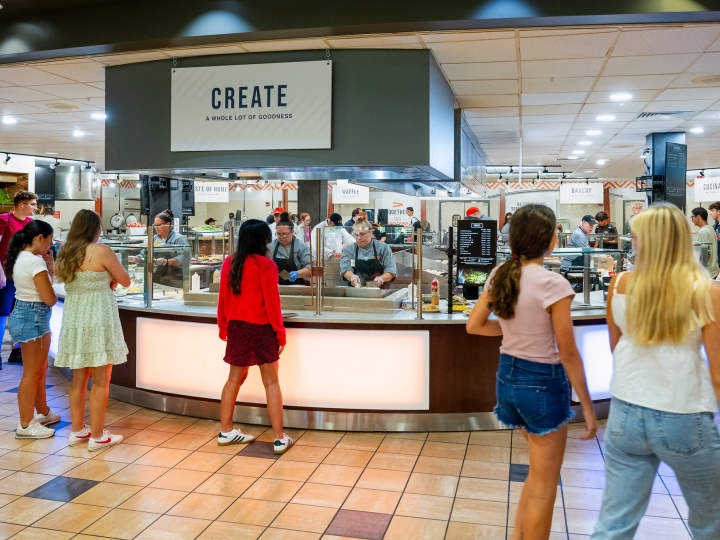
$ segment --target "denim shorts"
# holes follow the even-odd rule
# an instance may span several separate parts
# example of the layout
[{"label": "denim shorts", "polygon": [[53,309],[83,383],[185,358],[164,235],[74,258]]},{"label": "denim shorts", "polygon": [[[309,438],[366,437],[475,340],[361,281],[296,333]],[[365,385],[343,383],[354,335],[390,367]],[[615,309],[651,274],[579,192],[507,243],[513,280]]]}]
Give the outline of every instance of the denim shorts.
[{"label": "denim shorts", "polygon": [[497,404],[494,411],[499,421],[515,429],[523,427],[528,434],[543,435],[557,430],[576,416],[570,408],[570,390],[569,383],[564,367],[560,364],[549,364],[525,360],[501,353],[496,382]]},{"label": "denim shorts", "polygon": [[24,343],[38,338],[50,332],[50,323],[52,308],[41,302],[32,302],[17,300],[8,322],[8,329],[12,339],[16,343]]}]

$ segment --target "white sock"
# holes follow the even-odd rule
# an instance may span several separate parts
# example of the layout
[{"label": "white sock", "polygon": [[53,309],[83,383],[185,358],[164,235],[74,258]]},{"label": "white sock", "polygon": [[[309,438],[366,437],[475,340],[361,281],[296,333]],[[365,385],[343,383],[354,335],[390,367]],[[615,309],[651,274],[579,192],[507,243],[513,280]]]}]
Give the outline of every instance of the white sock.
[{"label": "white sock", "polygon": [[86,435],[88,430],[87,426],[85,426],[81,431],[76,432],[72,432],[70,433],[77,436],[82,435]]}]

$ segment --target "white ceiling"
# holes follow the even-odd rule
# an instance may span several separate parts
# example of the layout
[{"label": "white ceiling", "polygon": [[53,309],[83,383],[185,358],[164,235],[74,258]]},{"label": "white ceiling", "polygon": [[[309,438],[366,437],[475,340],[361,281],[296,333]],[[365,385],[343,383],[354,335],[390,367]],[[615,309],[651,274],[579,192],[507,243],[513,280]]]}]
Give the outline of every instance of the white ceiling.
[{"label": "white ceiling", "polygon": [[[60,156],[97,161],[101,170],[104,159],[104,124],[89,115],[104,109],[104,66],[185,56],[285,50],[339,48],[427,48],[433,51],[491,164],[552,165],[582,149],[581,161],[562,162],[562,170],[605,179],[630,179],[644,172],[641,156],[646,134],[655,131],[687,131],[689,168],[720,166],[720,80],[706,85],[691,82],[699,77],[720,76],[720,24],[675,25],[422,33],[242,43],[228,45],[75,58],[0,67],[0,115],[11,115],[19,121],[12,125],[0,124],[0,150],[43,155],[56,151]],[[635,120],[640,112],[689,111],[690,120]],[[614,102],[609,97],[618,91],[633,94],[625,103]],[[64,112],[48,108],[48,103],[72,105],[76,109]],[[615,116],[614,121],[597,121],[600,114]],[[701,135],[688,132],[692,127],[703,127]],[[86,133],[82,138],[72,136],[77,129]],[[600,135],[586,135],[588,130],[602,130]],[[604,166],[596,163],[599,159],[607,160]]]}]

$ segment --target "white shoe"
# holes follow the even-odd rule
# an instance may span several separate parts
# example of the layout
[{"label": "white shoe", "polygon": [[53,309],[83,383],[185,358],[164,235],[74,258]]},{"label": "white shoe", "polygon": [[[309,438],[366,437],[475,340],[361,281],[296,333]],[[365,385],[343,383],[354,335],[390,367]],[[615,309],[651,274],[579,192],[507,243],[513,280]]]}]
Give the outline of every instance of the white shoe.
[{"label": "white shoe", "polygon": [[124,436],[120,435],[111,434],[109,431],[105,430],[100,438],[97,439],[90,437],[88,443],[88,452],[96,451],[113,446],[122,442]]},{"label": "white shoe", "polygon": [[55,430],[44,426],[35,418],[32,419],[26,428],[22,428],[20,424],[18,424],[15,437],[17,439],[43,439],[53,437]]},{"label": "white shoe", "polygon": [[72,446],[86,442],[88,442],[91,437],[91,432],[88,426],[84,426],[82,430],[78,432],[71,432],[69,436],[68,446]]},{"label": "white shoe", "polygon": [[225,435],[221,431],[218,436],[218,445],[223,446],[237,444],[246,444],[251,442],[254,440],[254,436],[244,434],[236,429],[234,429]]},{"label": "white shoe", "polygon": [[53,413],[49,408],[46,415],[39,414],[39,413],[35,415],[35,419],[41,424],[46,426],[52,424],[60,422],[61,418],[60,414]]},{"label": "white shoe", "polygon": [[283,439],[275,439],[274,444],[274,454],[284,454],[293,444],[293,440],[285,434],[283,434]]}]

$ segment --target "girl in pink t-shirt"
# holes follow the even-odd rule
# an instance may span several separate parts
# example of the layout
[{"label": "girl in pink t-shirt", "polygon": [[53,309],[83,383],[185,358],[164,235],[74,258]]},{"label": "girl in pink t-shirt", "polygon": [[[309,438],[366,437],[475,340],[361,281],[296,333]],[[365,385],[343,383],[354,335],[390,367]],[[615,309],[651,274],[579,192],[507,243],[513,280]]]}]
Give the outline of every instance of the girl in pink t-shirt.
[{"label": "girl in pink t-shirt", "polygon": [[[513,538],[549,538],[554,504],[567,438],[567,423],[575,416],[570,407],[569,378],[579,396],[586,422],[586,431],[581,440],[594,438],[597,428],[597,422],[586,382],[582,361],[574,340],[571,316],[571,302],[575,294],[568,282],[560,275],[543,268],[543,259],[553,251],[557,242],[555,231],[556,219],[553,211],[542,205],[526,205],[516,212],[510,224],[511,259],[494,270],[467,323],[468,333],[490,336],[503,335],[497,378],[497,404],[494,411],[501,423],[520,430],[528,442],[530,462],[529,471],[519,502]],[[489,320],[491,312],[499,318]]]}]

